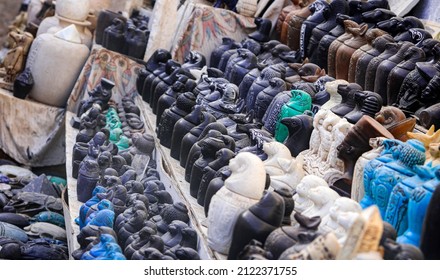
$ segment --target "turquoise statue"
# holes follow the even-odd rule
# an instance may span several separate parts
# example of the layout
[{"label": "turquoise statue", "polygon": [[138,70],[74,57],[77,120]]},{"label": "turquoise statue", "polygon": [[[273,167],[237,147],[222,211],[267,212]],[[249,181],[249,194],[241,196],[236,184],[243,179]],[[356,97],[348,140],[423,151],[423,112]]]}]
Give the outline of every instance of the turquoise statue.
[{"label": "turquoise statue", "polygon": [[50,211],[44,211],[37,214],[30,219],[31,223],[36,222],[45,222],[53,224],[60,227],[65,228],[65,221],[64,216],[58,213]]},{"label": "turquoise statue", "polygon": [[398,235],[402,235],[408,228],[408,205],[410,197],[415,188],[434,178],[436,170],[440,170],[440,166],[433,168],[426,166],[415,166],[414,170],[416,174],[415,176],[405,179],[398,183],[393,189],[389,199],[387,209],[384,218],[384,220],[392,225],[395,229]]},{"label": "turquoise statue", "polygon": [[363,179],[364,177],[364,195],[360,202],[361,207],[364,209],[369,207],[373,205],[374,203],[372,192],[372,184],[374,173],[376,169],[391,161],[392,161],[392,148],[401,142],[393,139],[384,139],[383,142],[383,146],[384,148],[380,156],[370,161],[365,165]]},{"label": "turquoise statue", "polygon": [[415,175],[414,168],[417,165],[423,165],[426,158],[423,143],[417,140],[410,140],[406,142],[400,142],[397,146],[393,147],[391,153],[393,160],[376,169],[374,172],[373,179],[371,182],[371,191],[374,202],[378,207],[382,217],[385,217],[388,203],[392,190],[397,183],[407,178]]},{"label": "turquoise statue", "polygon": [[125,256],[123,255],[120,247],[113,236],[109,234],[101,234],[99,238],[100,242],[95,245],[88,251],[81,256],[81,260],[126,260]]},{"label": "turquoise statue", "polygon": [[397,242],[411,244],[416,246],[420,246],[420,242],[423,226],[424,221],[429,204],[434,191],[440,184],[440,170],[436,170],[434,178],[426,182],[422,185],[416,187],[411,194],[408,204],[408,228],[403,235],[398,236]]},{"label": "turquoise statue", "polygon": [[81,205],[79,213],[79,217],[76,218],[75,221],[79,226],[81,228],[85,226],[86,219],[94,209],[91,209],[91,207],[99,203],[101,199],[97,196],[97,194],[102,193],[106,193],[107,189],[102,186],[98,185],[93,189],[92,196],[92,197],[83,204]]},{"label": "turquoise statue", "polygon": [[115,217],[113,205],[110,200],[104,199],[94,206],[91,207],[91,208],[93,212],[88,215],[85,221],[85,222],[84,226],[88,225],[105,226],[112,228],[113,228],[113,225]]},{"label": "turquoise statue", "polygon": [[288,136],[288,128],[283,124],[281,122],[282,119],[299,115],[303,114],[307,110],[311,110],[311,106],[312,100],[311,96],[307,93],[303,91],[299,90],[291,90],[292,97],[288,103],[282,106],[281,110],[279,114],[275,130],[275,139],[279,142],[283,142]]}]

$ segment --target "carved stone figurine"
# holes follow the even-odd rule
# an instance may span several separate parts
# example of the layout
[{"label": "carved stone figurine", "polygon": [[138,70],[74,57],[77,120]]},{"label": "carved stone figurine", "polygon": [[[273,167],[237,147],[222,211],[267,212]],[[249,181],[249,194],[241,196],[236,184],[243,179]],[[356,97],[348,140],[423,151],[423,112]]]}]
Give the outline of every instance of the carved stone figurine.
[{"label": "carved stone figurine", "polygon": [[28,53],[34,37],[29,32],[19,33],[14,31],[7,34],[15,43],[13,47],[7,52],[6,56],[3,61],[3,65],[5,69],[6,73],[5,82],[13,82],[18,74],[24,70]]},{"label": "carved stone figurine", "polygon": [[296,90],[291,90],[292,96],[289,102],[282,107],[280,113],[278,117],[278,121],[275,130],[275,138],[278,142],[282,142],[286,139],[288,135],[288,131],[286,127],[280,122],[282,118],[290,117],[304,113],[304,111],[311,109],[311,96],[304,91]]},{"label": "carved stone figurine", "polygon": [[[242,211],[247,209],[258,201],[262,196],[265,185],[266,175],[263,162],[255,155],[248,153],[239,153],[235,158],[230,161],[229,166],[232,172],[231,176],[225,180],[225,185],[213,196],[209,207],[208,218],[208,245],[217,252],[224,254],[228,254],[232,240],[232,233],[238,217]],[[253,176],[249,178],[242,174],[252,174]],[[220,219],[223,223],[219,223]]]},{"label": "carved stone figurine", "polygon": [[323,179],[317,176],[313,175],[306,175],[296,187],[296,193],[293,197],[295,201],[295,212],[301,213],[313,207],[313,202],[309,198],[309,191],[314,188],[320,186],[328,186],[327,182]]},{"label": "carved stone figurine", "polygon": [[358,122],[363,115],[367,115],[373,117],[382,109],[383,100],[380,95],[374,92],[366,91],[355,91],[354,95],[354,99],[356,103],[356,107],[349,113],[344,116],[348,121],[354,124]]},{"label": "carved stone figurine", "polygon": [[337,92],[341,95],[342,99],[340,103],[332,107],[330,110],[337,115],[341,117],[345,116],[347,114],[353,110],[355,108],[356,104],[354,97],[354,93],[359,90],[362,90],[362,88],[359,84],[355,83],[352,83],[348,84],[342,84],[338,85],[337,90]]},{"label": "carved stone figurine", "polygon": [[297,157],[299,153],[309,148],[309,144],[311,136],[313,129],[313,117],[305,114],[301,115],[282,119],[281,122],[283,124],[288,128],[289,134],[288,138],[284,141],[284,145],[289,149],[292,156]]},{"label": "carved stone figurine", "polygon": [[248,244],[253,238],[263,243],[265,242],[267,237],[270,233],[281,225],[284,215],[284,201],[281,196],[274,192],[267,192],[261,199],[259,202],[252,206],[247,210],[240,214],[235,225],[230,249],[228,255],[228,259],[236,259],[238,254],[243,250],[244,246]]},{"label": "carved stone figurine", "polygon": [[288,226],[284,226],[279,228],[275,230],[268,236],[264,245],[264,249],[272,253],[273,257],[276,259],[278,259],[282,253],[293,246],[296,246],[300,251],[302,246],[314,240],[314,239],[321,234],[317,230],[318,226],[321,221],[320,217],[307,218],[296,212],[295,217],[296,221],[299,223],[300,227]]},{"label": "carved stone figurine", "polygon": [[378,208],[374,205],[363,210],[360,214],[354,213],[349,213],[352,215],[343,215],[350,217],[346,220],[347,234],[347,238],[336,259],[347,260],[354,259],[357,255],[365,253],[377,253],[379,250],[379,246],[383,231],[384,226]]},{"label": "carved stone figurine", "polygon": [[264,162],[266,172],[270,177],[271,183],[271,187],[275,189],[279,189],[283,187],[286,187],[294,191],[296,185],[299,183],[304,176],[304,171],[302,167],[302,161],[301,157],[296,159],[291,156],[290,152],[287,147],[283,144],[276,142],[271,142],[263,144],[263,148],[264,152],[269,156]]},{"label": "carved stone figurine", "polygon": [[343,213],[349,212],[360,213],[362,209],[359,204],[355,201],[349,198],[343,197],[339,197],[341,198],[336,199],[333,205],[329,210],[329,213],[323,217],[319,229],[325,233],[333,232],[340,241],[345,241],[345,237],[346,233],[344,228],[340,225],[338,220],[339,216]]},{"label": "carved stone figurine", "polygon": [[365,152],[371,149],[369,145],[369,139],[376,137],[385,137],[390,139],[394,138],[391,133],[371,117],[367,116],[363,116],[352,128],[347,134],[341,144],[337,147],[338,151],[338,157],[344,161],[345,172],[341,179],[335,182],[333,186],[349,195],[351,192],[351,185],[355,164],[358,158]]}]

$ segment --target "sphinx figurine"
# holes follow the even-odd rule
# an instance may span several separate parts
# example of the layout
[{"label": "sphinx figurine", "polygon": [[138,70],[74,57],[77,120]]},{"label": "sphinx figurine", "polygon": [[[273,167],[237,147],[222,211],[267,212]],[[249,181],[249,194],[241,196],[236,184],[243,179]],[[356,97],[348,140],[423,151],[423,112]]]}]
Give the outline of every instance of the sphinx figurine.
[{"label": "sphinx figurine", "polygon": [[[261,198],[265,187],[266,175],[263,162],[256,156],[249,153],[239,153],[234,159],[230,160],[229,166],[232,172],[231,176],[225,180],[224,185],[212,198],[210,204],[208,214],[208,245],[217,252],[224,254],[228,254],[232,240],[232,233],[238,217],[242,211],[247,209]],[[244,177],[243,174],[254,174],[251,178]],[[224,222],[218,223],[219,219]]]},{"label": "sphinx figurine", "polygon": [[275,138],[278,142],[282,142],[286,139],[288,135],[288,131],[286,127],[280,122],[282,118],[290,117],[304,113],[304,111],[311,109],[311,96],[303,91],[297,90],[291,90],[292,96],[289,102],[282,107],[280,113],[278,117],[278,121],[275,130]]}]

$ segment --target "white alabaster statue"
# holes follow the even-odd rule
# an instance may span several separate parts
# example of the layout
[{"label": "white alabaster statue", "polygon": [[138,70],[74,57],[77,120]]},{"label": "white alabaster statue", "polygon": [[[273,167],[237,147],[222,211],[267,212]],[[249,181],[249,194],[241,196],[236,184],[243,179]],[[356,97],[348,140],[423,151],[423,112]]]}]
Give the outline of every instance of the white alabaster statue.
[{"label": "white alabaster statue", "polygon": [[341,144],[348,132],[353,126],[352,124],[348,122],[344,117],[333,127],[332,133],[333,141],[331,144],[327,160],[322,166],[323,167],[319,169],[319,173],[322,174],[324,179],[331,185],[335,179],[340,177],[344,172],[344,164],[342,160],[338,158],[338,151],[337,147]]},{"label": "white alabaster statue", "polygon": [[281,169],[282,159],[285,160],[290,161],[294,159],[291,155],[290,150],[283,144],[279,142],[274,141],[272,142],[267,142],[263,144],[263,151],[267,154],[268,158],[263,162],[266,170],[267,174],[272,175],[280,175],[284,173]]},{"label": "white alabaster statue", "polygon": [[321,218],[328,214],[330,209],[333,205],[336,199],[340,197],[338,193],[330,188],[325,186],[319,186],[308,191],[308,197],[313,203],[313,207],[301,213],[309,217],[320,216]]},{"label": "white alabaster statue", "polygon": [[361,206],[355,201],[349,198],[345,197],[341,197],[336,199],[333,205],[329,210],[328,214],[323,217],[319,227],[320,230],[325,233],[329,232],[333,232],[339,240],[344,240],[346,235],[346,229],[340,225],[338,221],[338,217],[344,213],[349,212],[360,213],[362,210]]},{"label": "white alabaster statue", "polygon": [[325,83],[325,89],[330,95],[330,99],[325,103],[321,106],[321,110],[324,109],[329,110],[334,106],[340,104],[342,100],[342,96],[337,92],[338,86],[338,85],[343,84],[348,84],[347,80],[338,79],[333,81]]},{"label": "white alabaster statue", "polygon": [[359,203],[364,196],[364,168],[367,163],[371,160],[375,159],[380,155],[384,148],[382,144],[385,138],[381,137],[371,138],[369,142],[370,145],[373,149],[362,154],[356,162],[354,170],[352,183],[351,194],[351,198]]},{"label": "white alabaster statue", "polygon": [[[310,190],[319,186],[323,186],[328,188],[327,182],[323,179],[317,176],[313,175],[307,175],[303,177],[303,178],[297,186],[296,191],[297,193],[293,196],[295,204],[294,212],[302,213],[312,208],[314,204],[309,198],[309,194]],[[297,224],[296,220],[294,218],[294,213],[292,213],[292,225]]]},{"label": "white alabaster statue", "polygon": [[236,157],[230,160],[229,167],[233,173],[225,180],[224,185],[212,198],[208,213],[208,244],[210,248],[222,254],[228,254],[232,240],[233,230],[238,217],[241,213],[257,202],[262,197],[265,186],[266,178],[266,174],[263,162],[255,155],[248,152],[238,153]]}]

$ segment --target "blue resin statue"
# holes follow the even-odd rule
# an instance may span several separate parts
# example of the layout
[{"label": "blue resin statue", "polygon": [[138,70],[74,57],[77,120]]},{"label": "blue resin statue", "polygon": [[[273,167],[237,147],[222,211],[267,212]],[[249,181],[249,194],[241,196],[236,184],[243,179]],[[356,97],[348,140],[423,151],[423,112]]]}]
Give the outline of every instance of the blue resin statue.
[{"label": "blue resin statue", "polygon": [[122,252],[120,247],[113,236],[109,234],[100,234],[100,242],[93,246],[90,250],[86,252],[81,256],[81,260],[124,260],[126,259]]},{"label": "blue resin statue", "polygon": [[87,217],[89,216],[91,212],[89,211],[96,211],[93,209],[91,209],[91,207],[99,203],[101,200],[98,196],[99,193],[105,193],[108,191],[105,187],[97,185],[94,189],[92,193],[92,197],[88,200],[80,207],[79,215],[80,216],[75,219],[75,223],[79,225],[80,227],[81,228],[85,226],[85,222]]},{"label": "blue resin statue", "polygon": [[378,206],[382,217],[385,217],[386,212],[391,192],[395,185],[406,178],[411,177],[415,175],[414,168],[415,165],[423,165],[426,158],[424,144],[417,140],[410,140],[406,142],[400,142],[399,145],[395,146],[391,149],[393,160],[376,169],[373,175],[373,179],[371,182],[371,191],[374,203]]},{"label": "blue resin statue", "polygon": [[85,225],[107,226],[108,227],[113,228],[115,216],[114,208],[112,202],[106,199],[102,199],[97,205],[97,210],[89,215],[86,219]]},{"label": "blue resin statue", "polygon": [[393,160],[392,157],[392,148],[400,143],[400,141],[392,139],[385,139],[383,142],[384,149],[380,156],[370,161],[365,165],[364,170],[364,196],[360,202],[361,207],[364,209],[369,207],[373,205],[374,203],[372,192],[372,182],[374,175],[376,169]]},{"label": "blue resin statue", "polygon": [[385,215],[384,220],[389,223],[394,227],[396,231],[398,236],[403,234],[407,230],[408,226],[408,203],[411,195],[414,190],[417,186],[420,186],[427,181],[433,179],[435,171],[440,169],[440,166],[433,168],[425,166],[415,166],[414,170],[417,175],[404,180],[398,183],[393,189],[389,199],[387,209]]},{"label": "blue resin statue", "polygon": [[426,182],[422,185],[417,186],[411,194],[408,204],[408,228],[403,235],[399,236],[396,240],[400,243],[406,243],[411,244],[416,246],[420,246],[420,239],[425,216],[430,201],[434,191],[440,184],[440,170],[436,170],[434,178]]}]

